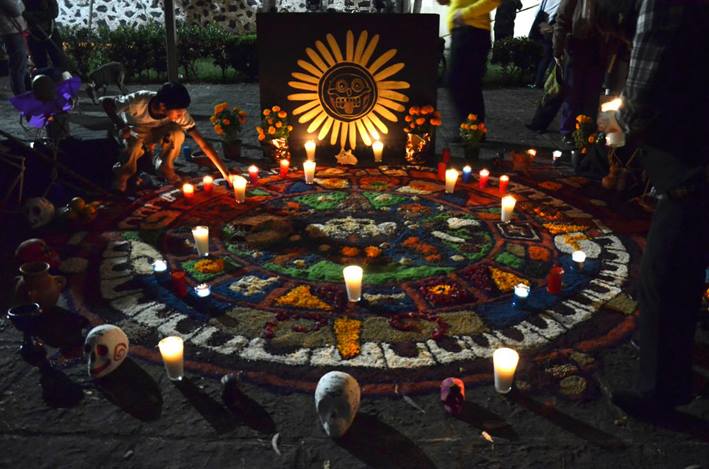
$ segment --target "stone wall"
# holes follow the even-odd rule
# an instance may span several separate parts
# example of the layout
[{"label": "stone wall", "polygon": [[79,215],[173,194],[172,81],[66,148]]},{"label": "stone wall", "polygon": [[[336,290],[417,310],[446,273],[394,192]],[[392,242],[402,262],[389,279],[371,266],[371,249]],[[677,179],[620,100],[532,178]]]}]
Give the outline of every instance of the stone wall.
[{"label": "stone wall", "polygon": [[[201,24],[216,23],[236,33],[255,32],[255,16],[259,9],[267,10],[274,6],[277,11],[299,12],[312,11],[328,11],[365,12],[374,11],[375,0],[175,0],[176,16],[178,20]],[[93,0],[93,14],[91,15],[91,0],[59,0],[60,8],[59,22],[63,25],[85,27],[89,26],[89,15],[92,27],[104,26],[114,28],[120,25],[140,23],[151,21],[163,22],[163,0]],[[393,5],[400,4],[401,0],[394,0]]]}]

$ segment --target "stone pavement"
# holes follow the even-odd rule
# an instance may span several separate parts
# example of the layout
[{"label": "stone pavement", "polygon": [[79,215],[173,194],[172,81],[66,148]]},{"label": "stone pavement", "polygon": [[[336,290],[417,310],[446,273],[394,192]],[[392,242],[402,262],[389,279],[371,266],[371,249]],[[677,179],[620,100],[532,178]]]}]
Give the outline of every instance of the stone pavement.
[{"label": "stone pavement", "polygon": [[[603,468],[607,467],[672,468],[701,467],[709,461],[709,405],[705,397],[694,401],[680,414],[655,425],[627,418],[602,393],[591,401],[573,402],[542,395],[502,397],[487,384],[468,389],[468,406],[461,419],[444,415],[436,393],[410,396],[422,410],[415,408],[402,396],[364,398],[357,420],[348,435],[338,442],[328,439],[318,424],[312,395],[275,390],[244,384],[240,386],[250,402],[243,412],[230,413],[221,401],[218,377],[189,376],[186,382],[178,386],[167,380],[161,366],[145,362],[129,363],[132,386],[126,387],[117,379],[101,391],[87,377],[83,363],[50,373],[25,364],[15,352],[22,337],[3,316],[0,327],[0,467],[46,468],[115,467],[263,468],[268,467],[301,468],[399,467],[404,468]],[[539,136],[522,127],[533,111],[539,92],[525,89],[499,89],[486,91],[492,145],[484,151],[489,157],[498,147],[531,146],[552,150],[559,138],[557,132]],[[257,85],[193,85],[194,111],[203,130],[209,129],[208,119],[213,103],[226,99],[244,106],[252,117],[259,113]],[[627,343],[599,354],[596,378],[601,388],[629,386],[638,353]],[[0,106],[0,128],[24,136],[14,112],[3,97]],[[1,245],[0,252],[5,275],[0,293],[0,306],[6,306],[10,292],[9,270],[12,246]],[[81,102],[83,122],[100,128],[102,122],[95,106]],[[252,124],[246,135],[247,156],[260,156]],[[455,128],[447,124],[439,137],[439,148],[451,141]],[[75,127],[75,135],[88,138],[102,135],[104,131]],[[74,399],[57,402],[58,389],[66,389]],[[451,112],[442,91],[439,106],[447,116]],[[151,392],[160,394],[160,400],[147,400]],[[492,443],[482,437],[483,430],[494,437]]]}]

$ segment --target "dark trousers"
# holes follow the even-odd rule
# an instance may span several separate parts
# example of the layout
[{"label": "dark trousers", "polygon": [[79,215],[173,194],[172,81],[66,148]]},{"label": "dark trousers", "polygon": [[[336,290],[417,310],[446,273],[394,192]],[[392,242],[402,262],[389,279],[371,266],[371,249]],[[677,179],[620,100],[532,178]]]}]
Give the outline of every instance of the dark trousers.
[{"label": "dark trousers", "polygon": [[481,122],[485,120],[485,109],[482,91],[482,79],[484,74],[487,59],[491,46],[490,31],[467,26],[454,28],[451,33],[450,67],[449,84],[450,90],[456,111],[458,122],[463,122],[470,113],[476,114]]},{"label": "dark trousers", "polygon": [[50,65],[48,59],[51,60],[51,64],[54,69],[61,71],[67,70],[66,58],[62,49],[62,41],[59,33],[55,30],[51,38],[43,40],[34,35],[30,35],[27,42],[32,60],[37,69],[47,68]]},{"label": "dark trousers", "polygon": [[[706,243],[709,238],[709,197],[705,186],[701,192],[681,200],[661,199],[656,207],[642,260],[638,297],[640,310],[639,327],[640,349],[640,370],[638,386],[640,392],[651,394],[668,403],[676,404],[686,402],[691,394],[692,351],[696,324],[696,315],[700,307],[708,253]],[[643,151],[655,151],[646,146]]]},{"label": "dark trousers", "polygon": [[597,40],[586,40],[570,39],[568,47],[568,54],[564,77],[564,93],[565,99],[561,109],[560,133],[564,135],[571,134],[575,129],[575,120],[580,113],[591,117],[592,122],[595,122],[598,110],[602,84],[605,70],[605,60],[598,54],[599,46]]},{"label": "dark trousers", "polygon": [[14,95],[18,95],[27,91],[26,84],[26,80],[28,75],[27,64],[28,64],[27,55],[28,55],[25,40],[22,34],[7,34],[2,37],[8,57],[9,75],[11,89]]},{"label": "dark trousers", "polygon": [[543,54],[536,68],[534,85],[538,88],[543,88],[547,72],[550,66],[553,62],[553,47],[551,38],[543,37],[540,43],[543,48]]}]

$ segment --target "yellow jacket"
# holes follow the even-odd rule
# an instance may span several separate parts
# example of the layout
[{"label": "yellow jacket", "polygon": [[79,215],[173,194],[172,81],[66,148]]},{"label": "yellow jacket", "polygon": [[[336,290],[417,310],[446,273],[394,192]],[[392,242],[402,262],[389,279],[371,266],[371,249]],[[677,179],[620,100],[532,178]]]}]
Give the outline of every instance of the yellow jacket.
[{"label": "yellow jacket", "polygon": [[490,17],[489,13],[498,7],[502,0],[451,0],[448,13],[448,26],[450,31],[455,28],[454,19],[457,11],[461,10],[463,20],[465,24],[476,28],[487,30],[491,29]]}]

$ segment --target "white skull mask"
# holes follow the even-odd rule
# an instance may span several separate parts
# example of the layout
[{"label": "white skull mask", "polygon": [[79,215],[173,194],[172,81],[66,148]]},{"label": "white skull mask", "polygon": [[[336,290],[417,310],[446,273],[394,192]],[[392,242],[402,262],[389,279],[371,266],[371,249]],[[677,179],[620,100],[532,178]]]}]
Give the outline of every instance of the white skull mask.
[{"label": "white skull mask", "polygon": [[119,327],[112,325],[102,325],[94,328],[89,332],[85,340],[84,351],[85,355],[88,356],[88,369],[89,375],[93,378],[100,378],[114,371],[123,361],[128,354],[129,341],[127,336]]},{"label": "white skull mask", "polygon": [[349,374],[337,371],[332,371],[322,376],[318,383],[315,393],[316,409],[325,432],[332,438],[340,438],[346,433],[355,418],[360,402],[360,387],[357,381]]},{"label": "white skull mask", "polygon": [[37,197],[35,198],[31,198],[26,201],[23,207],[23,213],[32,228],[35,229],[48,224],[53,219],[55,212],[55,207],[50,201],[42,197]]}]

